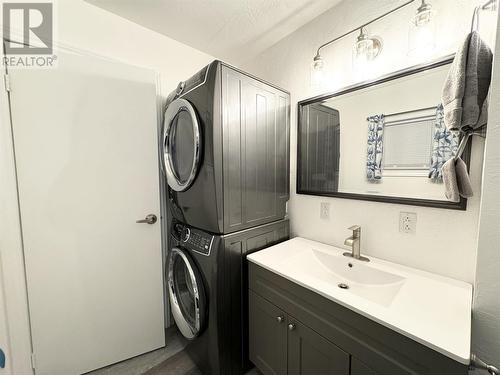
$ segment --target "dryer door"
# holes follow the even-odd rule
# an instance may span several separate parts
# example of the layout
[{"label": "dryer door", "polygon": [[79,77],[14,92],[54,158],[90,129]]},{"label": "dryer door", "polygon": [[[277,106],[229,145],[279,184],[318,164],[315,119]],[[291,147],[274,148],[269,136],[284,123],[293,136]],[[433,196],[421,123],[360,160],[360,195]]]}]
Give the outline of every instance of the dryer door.
[{"label": "dryer door", "polygon": [[185,338],[189,339],[193,339],[197,337],[203,329],[206,315],[206,303],[204,287],[202,281],[201,275],[191,257],[185,250],[175,247],[169,253],[168,279],[169,295],[172,313],[177,326]]},{"label": "dryer door", "polygon": [[162,151],[162,161],[168,184],[174,191],[184,191],[188,189],[195,179],[199,166],[201,147],[201,130],[195,110],[191,103],[184,99],[176,99],[169,104],[165,113],[163,132]]}]

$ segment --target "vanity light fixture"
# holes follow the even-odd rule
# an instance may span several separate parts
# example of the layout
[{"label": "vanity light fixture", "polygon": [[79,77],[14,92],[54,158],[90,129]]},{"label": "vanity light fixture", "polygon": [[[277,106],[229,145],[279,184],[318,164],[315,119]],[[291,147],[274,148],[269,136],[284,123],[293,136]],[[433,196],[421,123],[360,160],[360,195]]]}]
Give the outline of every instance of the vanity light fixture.
[{"label": "vanity light fixture", "polygon": [[412,3],[417,0],[410,0],[363,24],[331,40],[326,42],[319,46],[311,66],[311,86],[317,86],[322,84],[325,82],[321,82],[325,79],[325,63],[321,55],[321,49],[322,49],[343,38],[355,32],[360,31],[360,34],[357,39],[355,44],[353,57],[354,57],[357,63],[362,61],[366,62],[374,59],[379,55],[382,48],[382,42],[380,38],[370,37],[364,33],[364,28],[370,24]]},{"label": "vanity light fixture", "polygon": [[[418,0],[409,0],[379,16],[337,37],[322,44],[318,48],[311,67],[311,84],[317,87],[318,83],[323,84],[325,79],[325,63],[321,55],[321,50],[339,40],[355,32],[361,31],[356,41],[353,54],[353,66],[360,62],[365,63],[374,59],[379,55],[382,48],[382,43],[380,38],[370,37],[363,31],[365,27],[391,14],[408,5],[413,3]],[[416,55],[420,58],[425,57],[432,53],[435,48],[436,24],[436,12],[433,8],[429,0],[419,0],[420,4],[411,20],[410,25],[408,41],[408,55]],[[477,26],[477,21],[479,10],[489,9],[496,11],[498,0],[486,0],[486,2],[476,8],[474,12],[472,27]]]},{"label": "vanity light fixture", "polygon": [[433,9],[432,5],[425,0],[422,1],[410,23],[408,42],[408,54],[412,56],[426,57],[433,53],[435,46],[436,25],[435,18],[436,13]]}]

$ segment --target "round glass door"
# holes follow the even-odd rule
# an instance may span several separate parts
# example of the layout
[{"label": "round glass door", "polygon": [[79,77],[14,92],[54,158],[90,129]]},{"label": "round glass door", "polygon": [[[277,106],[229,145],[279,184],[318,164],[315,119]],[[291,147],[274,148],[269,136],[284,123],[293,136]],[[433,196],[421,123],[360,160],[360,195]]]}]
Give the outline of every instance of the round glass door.
[{"label": "round glass door", "polygon": [[196,266],[187,254],[182,250],[178,248],[173,248],[169,255],[168,279],[169,293],[172,314],[179,330],[188,339],[192,339],[198,336],[203,327],[205,316],[205,296],[202,281]]},{"label": "round glass door", "polygon": [[201,144],[200,135],[200,129],[196,113],[192,105],[186,99],[175,99],[167,108],[165,114],[163,138],[163,165],[169,186],[176,191],[183,191],[189,188],[196,176],[200,155]]}]

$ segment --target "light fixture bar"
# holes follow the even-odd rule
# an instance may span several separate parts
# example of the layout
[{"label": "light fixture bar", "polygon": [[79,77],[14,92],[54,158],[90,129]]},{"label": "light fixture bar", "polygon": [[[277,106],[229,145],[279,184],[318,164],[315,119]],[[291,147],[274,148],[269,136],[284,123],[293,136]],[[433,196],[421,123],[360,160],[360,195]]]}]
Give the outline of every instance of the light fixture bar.
[{"label": "light fixture bar", "polygon": [[[482,10],[489,10],[489,7],[496,4],[495,3],[499,0],[491,0],[487,1],[481,5],[475,7],[472,18],[471,25],[471,32],[475,30],[479,27],[479,11]],[[494,7],[493,10],[495,9]]]},{"label": "light fixture bar", "polygon": [[[417,0],[410,0],[406,2],[381,15],[355,28],[325,43],[318,47],[317,51],[316,56],[320,56],[320,50],[325,47],[345,37],[354,32],[356,32],[365,27],[385,17],[390,14],[395,12],[400,9],[416,1]],[[493,2],[497,0],[495,0],[490,0],[490,2]]]},{"label": "light fixture bar", "polygon": [[487,9],[487,8],[495,3],[496,3],[497,0],[490,0],[486,2],[482,5],[481,4],[481,9]]}]

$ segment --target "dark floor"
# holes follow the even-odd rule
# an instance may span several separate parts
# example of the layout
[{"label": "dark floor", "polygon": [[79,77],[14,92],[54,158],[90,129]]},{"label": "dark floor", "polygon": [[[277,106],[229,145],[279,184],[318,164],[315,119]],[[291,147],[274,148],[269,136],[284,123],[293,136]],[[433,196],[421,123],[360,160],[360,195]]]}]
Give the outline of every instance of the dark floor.
[{"label": "dark floor", "polygon": [[[170,358],[162,364],[147,372],[143,375],[204,375],[196,366],[189,357],[185,351],[181,351]],[[260,375],[260,373],[257,369],[252,369],[245,375]]]},{"label": "dark floor", "polygon": [[[185,341],[175,327],[167,330],[166,335],[166,347],[147,353],[113,365],[85,374],[86,375],[204,375],[196,366],[184,350]],[[245,375],[260,375],[259,371],[254,369],[249,372]]]},{"label": "dark floor", "polygon": [[145,373],[144,375],[203,375],[196,366],[191,360],[185,351],[181,351],[170,358],[163,363]]}]

